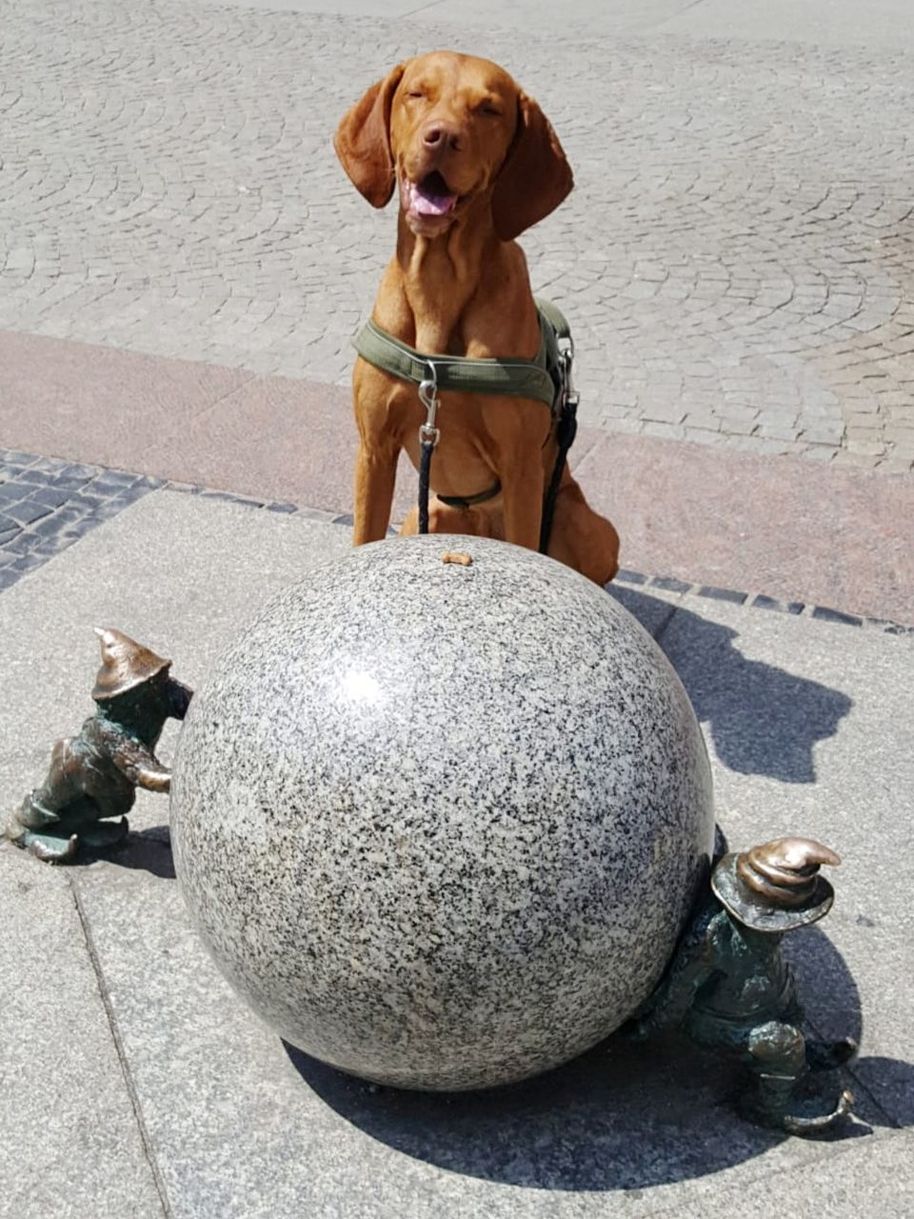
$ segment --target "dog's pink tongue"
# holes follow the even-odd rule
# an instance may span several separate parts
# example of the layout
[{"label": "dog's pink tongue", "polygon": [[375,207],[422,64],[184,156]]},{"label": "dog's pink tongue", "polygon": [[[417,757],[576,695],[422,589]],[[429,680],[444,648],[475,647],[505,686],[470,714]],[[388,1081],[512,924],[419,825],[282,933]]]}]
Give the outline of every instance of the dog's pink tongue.
[{"label": "dog's pink tongue", "polygon": [[457,201],[457,196],[452,194],[440,195],[435,194],[425,189],[419,183],[409,183],[409,201],[411,210],[422,215],[439,216],[448,214],[454,207]]}]

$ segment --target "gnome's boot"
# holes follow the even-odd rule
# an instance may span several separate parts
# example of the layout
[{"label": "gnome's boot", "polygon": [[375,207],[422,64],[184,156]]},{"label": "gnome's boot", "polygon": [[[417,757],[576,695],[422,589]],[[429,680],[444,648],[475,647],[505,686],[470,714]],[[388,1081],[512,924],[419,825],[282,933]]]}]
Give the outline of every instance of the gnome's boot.
[{"label": "gnome's boot", "polygon": [[99,820],[99,809],[97,803],[85,797],[73,801],[57,813],[46,807],[41,798],[47,789],[39,788],[25,798],[17,813],[10,819],[6,831],[7,836],[15,845],[28,850],[40,860],[48,862],[63,862],[72,858],[80,846],[93,850],[103,850],[117,845],[127,836],[129,828],[126,816],[115,822]]},{"label": "gnome's boot", "polygon": [[25,798],[20,808],[10,819],[6,828],[6,836],[17,846],[27,850],[41,860],[49,862],[61,862],[72,857],[78,848],[78,839],[56,814],[45,808],[35,799],[36,792]]},{"label": "gnome's boot", "polygon": [[852,1038],[847,1037],[832,1041],[806,1040],[806,1059],[809,1069],[814,1072],[832,1070],[850,1061],[856,1054],[859,1048],[858,1043]]},{"label": "gnome's boot", "polygon": [[[749,1038],[750,1068],[755,1084],[742,1099],[742,1107],[747,1117],[762,1124],[799,1135],[812,1134],[825,1130],[851,1111],[853,1095],[843,1090],[833,1104],[820,1097],[800,1098],[795,1095],[798,1086],[808,1073],[807,1045],[799,1028],[785,1021],[772,1021],[755,1028]],[[814,1043],[814,1054],[824,1067],[829,1063],[836,1066],[841,1053],[849,1057],[855,1044],[848,1038],[844,1043]]]},{"label": "gnome's boot", "polygon": [[[806,1040],[797,1026],[780,1020],[771,1020],[754,1028],[748,1040],[749,1064],[755,1083],[742,1099],[742,1107],[748,1118],[794,1135],[818,1134],[851,1111],[852,1092],[842,1091],[833,1104],[821,1097],[796,1097],[797,1087],[809,1072]],[[813,1042],[813,1056],[823,1069],[851,1056],[856,1045],[849,1037],[845,1042]]]},{"label": "gnome's boot", "polygon": [[760,1073],[754,1077],[754,1084],[741,1099],[740,1106],[744,1116],[757,1123],[800,1136],[819,1133],[828,1129],[849,1113],[854,1099],[851,1092],[843,1089],[833,1103],[820,1096],[801,1098],[794,1094],[804,1075],[779,1075]]},{"label": "gnome's boot", "polygon": [[106,850],[118,845],[126,838],[129,832],[129,824],[127,818],[123,816],[117,822],[100,820],[89,823],[82,827],[79,832],[79,844],[90,850]]},{"label": "gnome's boot", "polygon": [[843,1089],[833,1103],[820,1096],[813,1097],[793,1102],[790,1107],[790,1113],[784,1115],[783,1128],[789,1133],[800,1136],[815,1134],[828,1130],[851,1113],[854,1100],[853,1092]]},{"label": "gnome's boot", "polygon": [[743,1116],[755,1123],[778,1129],[783,1129],[787,1112],[800,1076],[791,1074],[785,1075],[777,1075],[765,1072],[751,1075],[746,1091],[739,1097],[739,1109]]}]

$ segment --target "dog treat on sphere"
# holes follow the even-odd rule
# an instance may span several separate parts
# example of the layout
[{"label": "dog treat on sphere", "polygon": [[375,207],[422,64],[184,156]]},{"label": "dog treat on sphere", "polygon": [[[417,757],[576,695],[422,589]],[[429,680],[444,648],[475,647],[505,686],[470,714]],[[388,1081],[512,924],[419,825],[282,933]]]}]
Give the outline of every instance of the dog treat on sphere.
[{"label": "dog treat on sphere", "polygon": [[443,561],[440,537],[389,540],[357,549],[284,592],[229,649],[191,705],[178,747],[172,782],[172,832],[177,874],[197,928],[232,985],[288,1042],[341,1069],[382,1084],[436,1090],[493,1086],[544,1071],[591,1047],[630,1017],[656,986],[708,870],[714,832],[709,763],[695,715],[675,672],[651,638],[615,600],[571,569],[531,551],[486,539],[455,537],[454,547],[472,552],[474,573]]}]

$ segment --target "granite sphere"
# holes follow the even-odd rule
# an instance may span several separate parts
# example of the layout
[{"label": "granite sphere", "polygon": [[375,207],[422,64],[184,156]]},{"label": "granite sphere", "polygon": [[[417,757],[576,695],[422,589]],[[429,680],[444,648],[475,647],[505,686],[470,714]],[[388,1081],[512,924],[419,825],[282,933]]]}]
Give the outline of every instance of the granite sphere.
[{"label": "granite sphere", "polygon": [[[555,1066],[589,1048],[618,1027],[650,993],[668,961],[707,867],[713,839],[712,788],[706,749],[689,699],[666,657],[633,617],[603,590],[551,559],[501,542],[433,536],[386,540],[314,569],[272,603],[229,649],[193,700],[180,737],[172,782],[172,832],[177,873],[197,929],[231,984],[283,1038],[315,1057],[362,1078],[399,1087],[433,1090],[470,1089],[515,1081]],[[453,550],[471,556],[470,566],[443,560]]]}]

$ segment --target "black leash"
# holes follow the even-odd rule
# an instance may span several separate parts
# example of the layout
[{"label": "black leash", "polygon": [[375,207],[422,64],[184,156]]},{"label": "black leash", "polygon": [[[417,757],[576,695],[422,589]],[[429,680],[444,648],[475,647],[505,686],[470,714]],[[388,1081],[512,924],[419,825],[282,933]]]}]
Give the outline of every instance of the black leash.
[{"label": "black leash", "polygon": [[559,417],[556,436],[559,447],[554,467],[544,499],[541,526],[539,553],[547,554],[553,524],[556,500],[567,455],[575,439],[577,428],[577,400],[566,404]]},{"label": "black leash", "polygon": [[434,362],[428,361],[429,376],[421,382],[418,388],[419,397],[428,414],[425,423],[420,427],[419,434],[421,448],[419,478],[419,533],[423,535],[429,533],[429,510],[430,472],[432,456],[440,436],[440,432],[436,425],[438,402],[437,374]]},{"label": "black leash", "polygon": [[541,525],[539,553],[547,554],[553,524],[556,501],[567,456],[574,442],[577,431],[577,412],[579,396],[573,386],[572,371],[574,348],[569,335],[564,349],[560,353],[559,384],[557,388],[558,406],[556,437],[558,448],[556,460],[544,499]]},{"label": "black leash", "polygon": [[419,477],[419,533],[423,535],[429,533],[429,484],[431,460],[435,446],[434,442],[422,440]]}]

